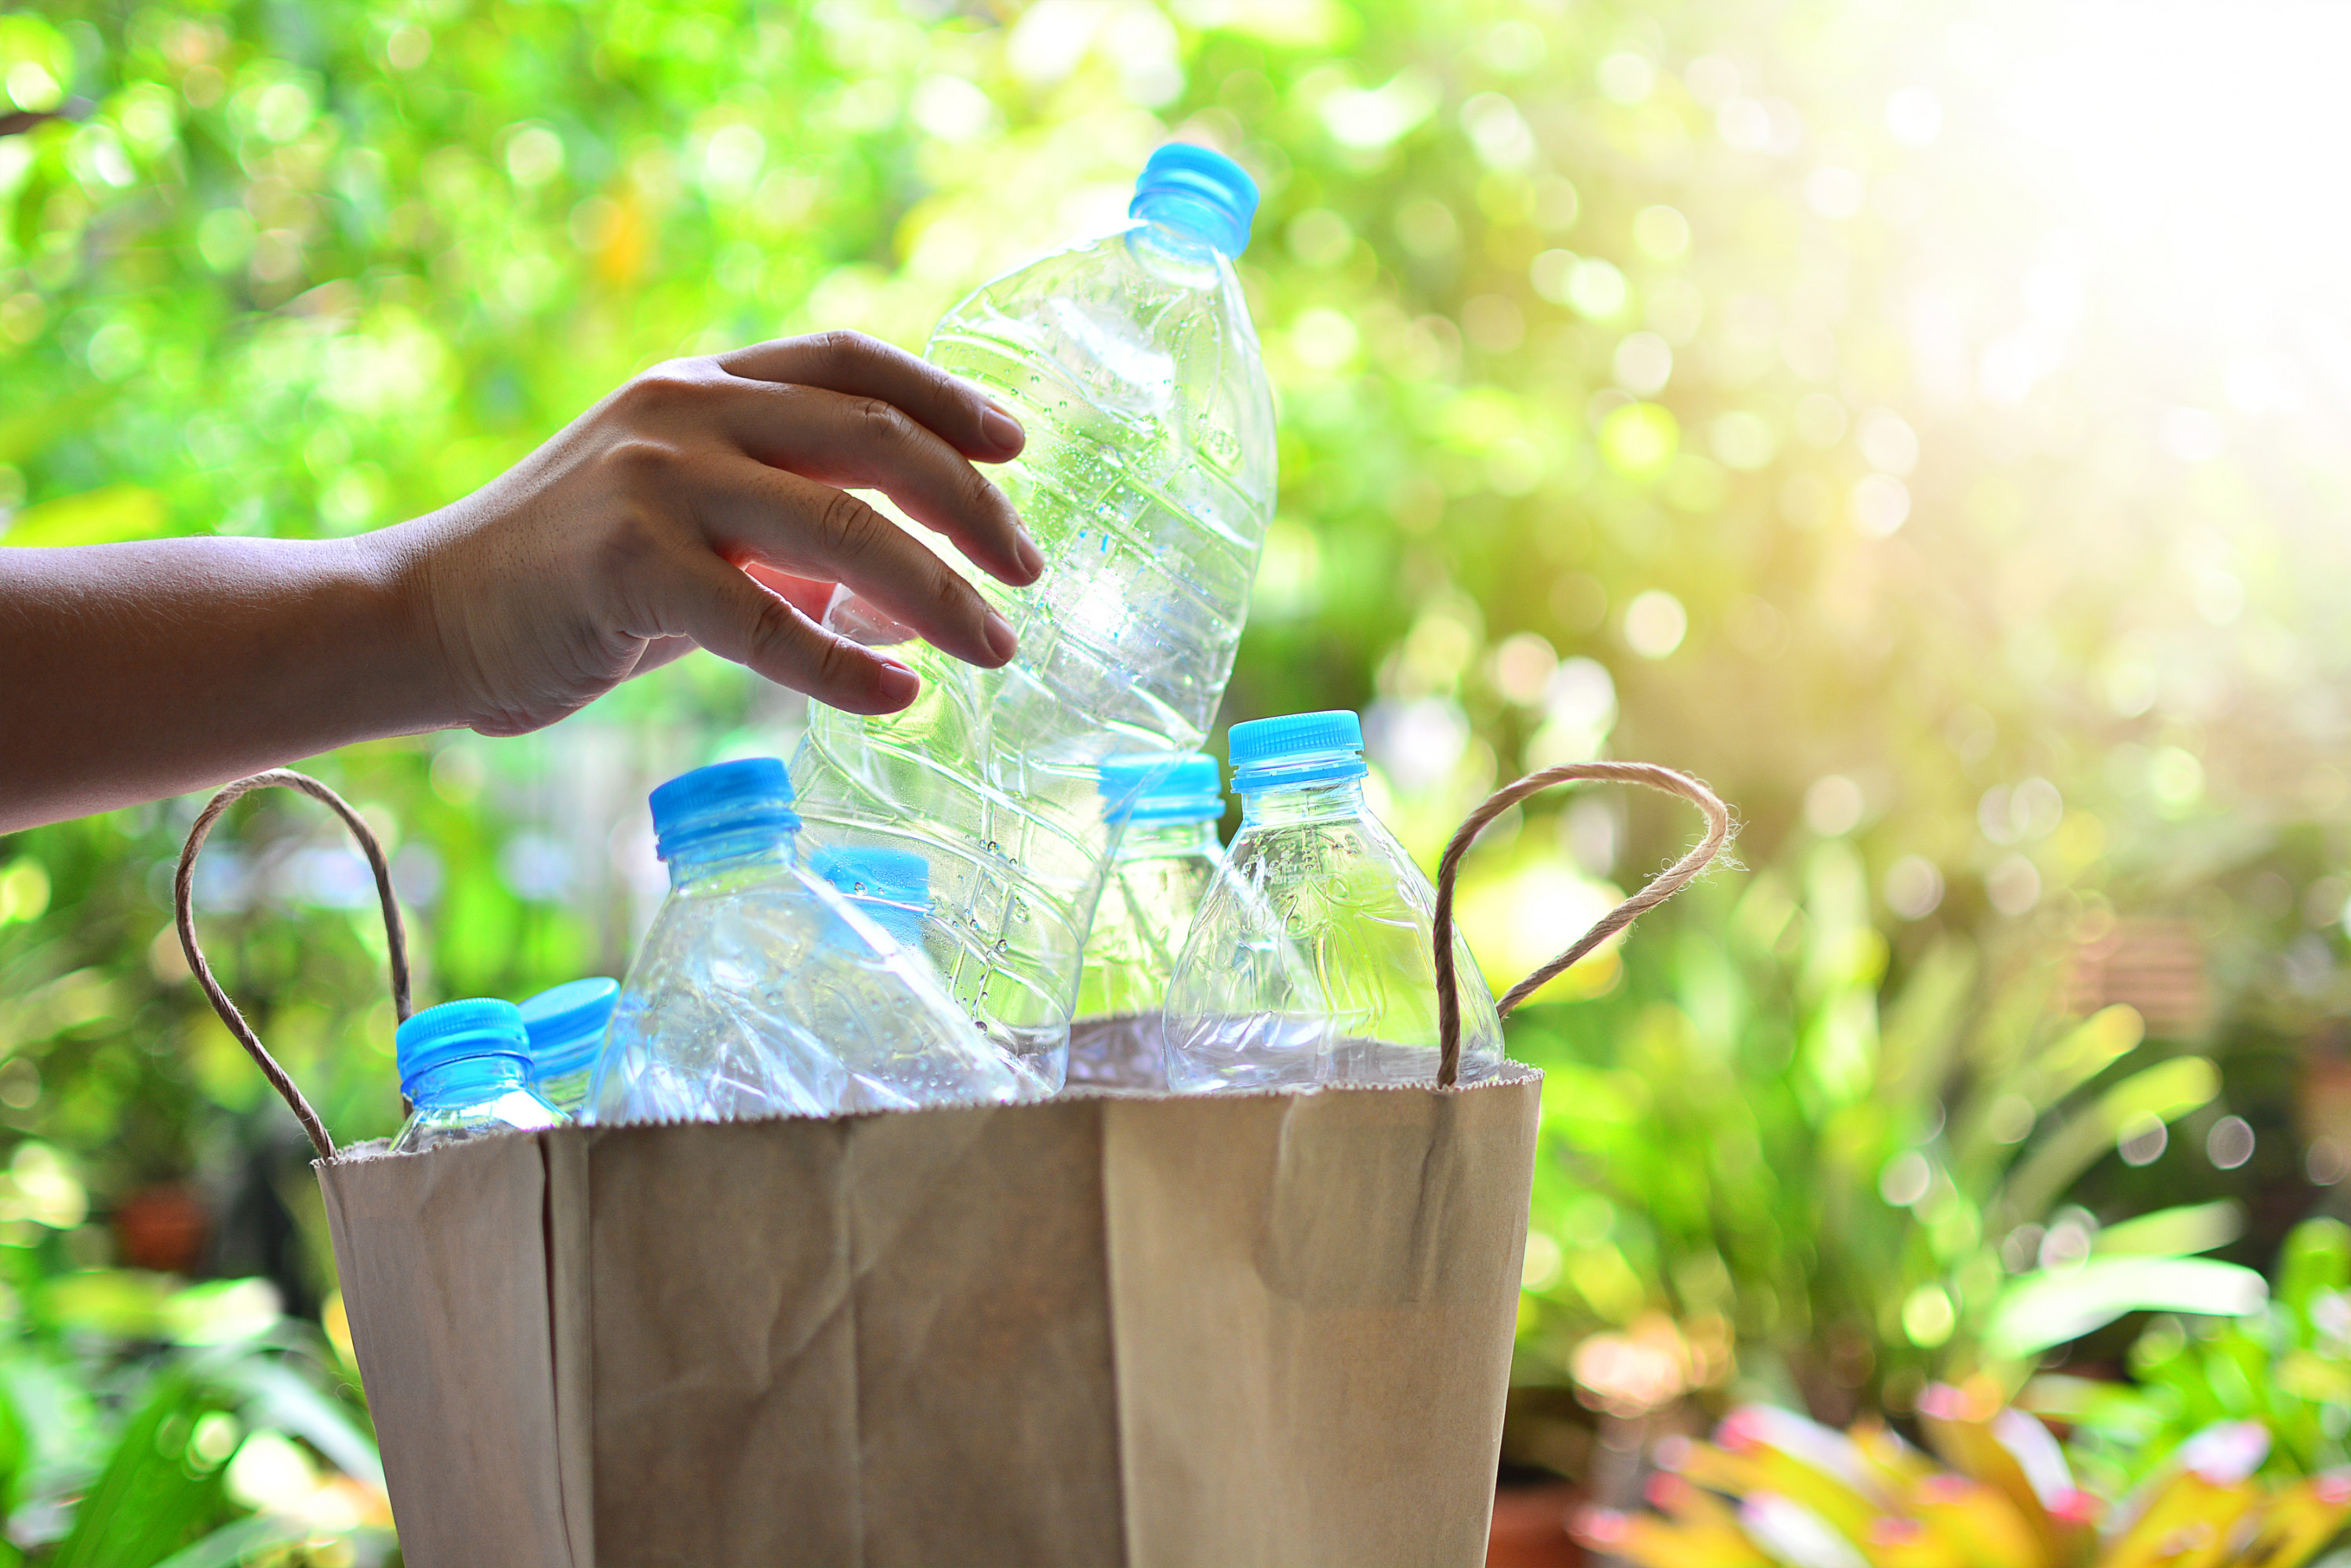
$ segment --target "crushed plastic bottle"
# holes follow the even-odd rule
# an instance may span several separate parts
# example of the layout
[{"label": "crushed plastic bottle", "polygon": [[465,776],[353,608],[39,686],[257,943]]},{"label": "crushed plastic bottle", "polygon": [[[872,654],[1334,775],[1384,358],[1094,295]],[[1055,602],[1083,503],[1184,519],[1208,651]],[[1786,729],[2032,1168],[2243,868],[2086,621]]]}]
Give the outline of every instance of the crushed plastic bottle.
[{"label": "crushed plastic bottle", "polygon": [[519,1009],[528,1033],[531,1055],[529,1087],[545,1102],[568,1116],[580,1116],[587,1103],[593,1070],[619,991],[618,981],[600,976],[569,982],[541,992],[522,1003]]},{"label": "crushed plastic bottle", "polygon": [[392,1145],[394,1153],[414,1153],[486,1136],[561,1126],[569,1119],[526,1087],[531,1055],[522,1014],[512,1002],[491,998],[470,998],[441,1004],[413,1015],[395,1030],[396,1061],[403,1092],[413,1110]]},{"label": "crushed plastic bottle", "polygon": [[[1195,920],[1165,1005],[1165,1044],[1169,1088],[1183,1092],[1325,1083],[1433,1083],[1439,1048],[1432,940],[1435,892],[1426,876],[1364,803],[1362,730],[1356,714],[1337,710],[1238,724],[1229,732],[1234,789],[1243,802],[1242,825]],[[1473,957],[1457,933],[1454,946],[1463,1044],[1458,1081],[1466,1083],[1491,1074],[1502,1062],[1500,1027],[1493,998]]]},{"label": "crushed plastic bottle", "polygon": [[927,860],[913,852],[883,848],[819,849],[810,855],[810,869],[852,901],[906,948],[921,951],[930,910]]},{"label": "crushed plastic bottle", "polygon": [[796,863],[791,785],[780,760],[758,758],[700,768],[660,786],[650,798],[660,855],[670,866],[671,888],[620,991],[591,1087],[593,1119],[601,1124],[810,1115],[1041,1097],[1056,1087],[975,1030],[929,972],[860,907]]},{"label": "crushed plastic bottle", "polygon": [[1101,765],[1099,787],[1106,816],[1123,826],[1086,945],[1075,1012],[1076,1023],[1095,1027],[1073,1030],[1068,1082],[1104,1087],[1155,1090],[1166,1086],[1160,1039],[1162,1012],[1170,981],[1196,913],[1224,856],[1216,828],[1225,810],[1219,767],[1213,758],[1196,753],[1174,758],[1157,755],[1111,758]]},{"label": "crushed plastic bottle", "polygon": [[868,643],[893,643],[925,684],[903,713],[869,718],[816,708],[793,768],[810,841],[832,849],[899,848],[928,861],[933,955],[952,994],[986,1031],[1059,1080],[1082,947],[1113,844],[1095,795],[1095,768],[1110,754],[1196,749],[1214,718],[1229,674],[1276,490],[1272,398],[1233,260],[1246,245],[1258,193],[1238,165],[1205,148],[1161,147],[1139,178],[1127,228],[1045,258],[982,287],[946,315],[925,350],[931,361],[977,384],[1018,416],[1029,434],[1023,455],[996,473],[1048,560],[1041,579],[1021,590],[966,571],[1019,634],[1019,653],[1002,670],[979,670],[941,654],[852,595],[837,594],[826,624]]}]

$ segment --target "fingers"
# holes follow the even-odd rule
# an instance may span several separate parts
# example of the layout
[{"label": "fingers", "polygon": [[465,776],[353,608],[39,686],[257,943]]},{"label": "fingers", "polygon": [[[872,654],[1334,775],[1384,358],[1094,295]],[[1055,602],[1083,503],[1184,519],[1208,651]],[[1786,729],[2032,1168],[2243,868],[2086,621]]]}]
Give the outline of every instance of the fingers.
[{"label": "fingers", "polygon": [[919,679],[908,669],[820,628],[739,570],[713,554],[695,549],[675,558],[682,565],[666,584],[669,605],[661,621],[720,656],[746,666],[764,677],[847,712],[870,716],[895,712],[910,703],[920,688]]},{"label": "fingers", "polygon": [[716,362],[731,373],[746,379],[820,388],[852,397],[878,399],[902,410],[967,457],[992,462],[1007,461],[1019,453],[1026,438],[1018,422],[976,387],[899,349],[858,332],[837,331],[769,341],[721,354]]},{"label": "fingers", "polygon": [[830,603],[836,585],[831,580],[800,577],[754,561],[745,563],[743,567],[758,582],[780,595],[794,608],[812,621],[820,622]]},{"label": "fingers", "polygon": [[794,474],[744,459],[705,476],[697,508],[705,536],[720,555],[735,562],[760,562],[788,577],[840,582],[943,651],[990,669],[1007,663],[1018,650],[1015,632],[967,580],[895,524],[853,496]]},{"label": "fingers", "polygon": [[849,394],[809,386],[749,382],[757,394],[726,403],[729,436],[758,461],[831,486],[881,490],[917,521],[948,537],[975,563],[1009,584],[1025,587],[1042,573],[1044,559],[1006,497],[947,441],[894,404],[875,396]]}]

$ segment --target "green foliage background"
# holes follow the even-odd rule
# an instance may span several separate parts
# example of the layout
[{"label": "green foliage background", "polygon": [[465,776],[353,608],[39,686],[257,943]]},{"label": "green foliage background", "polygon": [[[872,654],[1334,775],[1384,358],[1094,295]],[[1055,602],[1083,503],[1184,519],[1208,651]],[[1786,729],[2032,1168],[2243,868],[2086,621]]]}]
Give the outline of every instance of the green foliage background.
[{"label": "green foliage background", "polygon": [[[54,545],[186,533],[338,535],[418,515],[478,486],[638,368],[767,336],[846,325],[915,347],[947,304],[996,270],[1119,220],[1134,169],[1171,133],[1224,146],[1266,193],[1243,271],[1282,404],[1282,499],[1226,716],[1366,706],[1384,812],[1428,858],[1471,801],[1523,766],[1607,752],[1696,770],[1740,808],[1743,861],[1569,983],[1513,1037],[1567,1082],[1629,1086],[1618,1100],[1553,1101],[1522,1350],[1528,1381],[1562,1384],[1583,1335],[1656,1313],[1728,1323],[1741,1369],[1834,1408],[1961,1355],[2021,1256],[1986,1219],[1994,1181],[1958,1129],[2066,1025],[2065,957],[2127,916],[2186,921],[2215,988],[2204,1012],[2103,1063],[2083,1103],[2177,1054],[2210,1053],[2222,1073],[2149,1166],[2093,1159],[2073,1196],[2089,1223],[2197,1197],[2249,1200],[2251,1263],[2311,1201],[2292,1086],[2344,1010],[2345,635],[2324,594],[2344,568],[2333,426],[2228,393],[2251,339],[2182,317],[2152,331],[2147,256],[2088,246],[2061,161],[1998,127],[2007,58],[1982,33],[2032,16],[1864,4],[1040,0],[1029,6],[825,0],[807,6],[335,1],[177,6],[68,3],[0,16],[0,90],[23,109],[80,95],[90,110],[0,146],[0,544]],[[24,1253],[26,1341],[70,1332],[37,1284],[114,1264],[110,1213],[157,1184],[193,1184],[219,1210],[257,1150],[273,1151],[297,1236],[308,1221],[287,1123],[183,977],[162,897],[192,800],[0,839],[0,1136],[62,1157],[91,1218],[10,1197],[0,1242]],[[698,655],[529,740],[443,737],[358,747],[312,764],[395,836],[431,1000],[618,970],[651,899],[643,789],[715,755],[789,747],[800,706]],[[227,980],[342,1136],[382,1134],[396,1119],[380,937],[327,825],[299,803],[242,810],[211,852],[203,924]],[[1465,902],[1498,981],[1563,941],[1577,913],[1660,862],[1687,831],[1662,805],[1545,805],[1493,835]],[[1974,1216],[1890,1200],[1884,1172],[1919,1155]],[[2221,1172],[2203,1151],[2224,1112],[2253,1124],[2252,1162]],[[330,1292],[317,1245],[274,1267],[298,1308]],[[1925,1287],[1946,1292],[1941,1337],[1904,1326]],[[1925,997],[1905,1024],[1879,998]]]}]

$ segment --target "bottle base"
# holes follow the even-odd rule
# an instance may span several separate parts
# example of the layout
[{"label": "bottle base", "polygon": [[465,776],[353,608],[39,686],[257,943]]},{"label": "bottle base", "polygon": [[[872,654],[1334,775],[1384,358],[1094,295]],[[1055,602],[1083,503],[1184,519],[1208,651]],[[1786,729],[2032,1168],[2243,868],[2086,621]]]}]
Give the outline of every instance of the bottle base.
[{"label": "bottle base", "polygon": [[[1436,1087],[1442,1056],[1437,1048],[1347,1037],[1332,1039],[1322,1020],[1255,1019],[1194,1021],[1184,1043],[1165,1048],[1166,1086],[1175,1092],[1191,1093],[1318,1087]],[[1464,1052],[1457,1074],[1457,1085],[1467,1086],[1500,1074],[1506,1060],[1497,1051]]]},{"label": "bottle base", "polygon": [[1067,1087],[1159,1092],[1168,1088],[1159,1015],[1152,1013],[1122,1015],[1081,1020],[1071,1026],[1068,1048]]}]

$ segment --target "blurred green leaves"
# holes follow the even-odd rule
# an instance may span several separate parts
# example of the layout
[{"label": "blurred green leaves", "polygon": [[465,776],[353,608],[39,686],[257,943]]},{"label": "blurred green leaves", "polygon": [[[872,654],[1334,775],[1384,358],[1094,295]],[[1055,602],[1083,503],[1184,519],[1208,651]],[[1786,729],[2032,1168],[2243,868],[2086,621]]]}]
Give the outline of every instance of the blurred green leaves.
[{"label": "blurred green leaves", "polygon": [[2063,1271],[2046,1271],[2015,1283],[1997,1302],[1982,1333],[1988,1353],[2002,1357],[2022,1358],[2081,1337],[2133,1311],[2170,1311],[2215,1317],[2241,1317],[2259,1311],[2267,1295],[2261,1274],[2239,1265],[2197,1258],[2095,1257]]},{"label": "blurred green leaves", "polygon": [[356,1384],[314,1330],[287,1322],[266,1281],[243,1279],[185,1288],[161,1277],[120,1270],[85,1270],[56,1276],[28,1291],[13,1341],[0,1355],[0,1507],[11,1520],[6,1561],[116,1568],[246,1561],[245,1552],[278,1543],[334,1538],[346,1561],[378,1562],[390,1540],[381,1461],[356,1405]]},{"label": "blurred green leaves", "polygon": [[162,498],[154,492],[135,486],[117,485],[75,496],[62,497],[27,508],[14,518],[8,531],[9,543],[19,546],[53,547],[109,543],[155,537],[164,532],[165,515]]},{"label": "blurred green leaves", "polygon": [[[2307,1477],[2345,1464],[2351,1449],[2351,1231],[2332,1218],[2315,1218],[2296,1227],[2282,1248],[2267,1298],[2244,1303],[2234,1316],[2158,1316],[2138,1335],[2128,1354],[2131,1385],[2044,1374],[2028,1385],[2023,1400],[2031,1408],[2076,1425],[2072,1448],[2099,1486],[2120,1492],[2158,1469],[2194,1434],[2221,1421],[2257,1420],[2273,1437],[2264,1471],[2278,1479]],[[2180,1307],[2183,1312],[2212,1315],[2216,1306],[2210,1300]]]},{"label": "blurred green leaves", "polygon": [[224,1510],[217,1467],[192,1476],[172,1437],[189,1432],[205,1416],[221,1412],[221,1406],[187,1374],[173,1368],[154,1379],[99,1475],[76,1509],[74,1527],[51,1560],[57,1568],[147,1568],[165,1558]]},{"label": "blurred green leaves", "polygon": [[2011,949],[1983,953],[1949,938],[1917,960],[1879,1002],[1886,954],[1849,850],[1834,840],[1816,847],[1802,870],[1801,898],[1776,870],[1703,885],[1681,896],[1707,913],[1664,941],[1653,932],[1626,945],[1621,988],[1596,999],[1532,1013],[1515,1028],[1514,1046],[1548,1072],[1520,1375],[1536,1379],[1573,1375],[1583,1335],[1661,1313],[1698,1339],[1727,1329],[1736,1339],[1739,1376],[1824,1412],[1913,1398],[1926,1378],[1992,1369],[2012,1385],[2038,1354],[2133,1311],[2248,1313],[2262,1303],[2261,1276],[2237,1264],[2189,1257],[2235,1239],[2239,1210],[2224,1203],[2190,1206],[2102,1228],[2087,1209],[2057,1207],[2087,1167],[2124,1145],[2142,1117],[2168,1123],[2210,1102],[2220,1081],[2206,1058],[2150,1053],[2137,1013],[2116,1006],[2074,1024],[2050,1016],[2048,961]]},{"label": "blurred green leaves", "polygon": [[2084,1112],[2068,1118],[2032,1152],[2002,1186],[2001,1218],[2016,1223],[2043,1215],[2090,1163],[2111,1149],[2126,1128],[2144,1118],[2166,1124],[2210,1102],[2220,1088],[2219,1076],[2208,1060],[2189,1057],[2159,1064],[2116,1084]]}]

